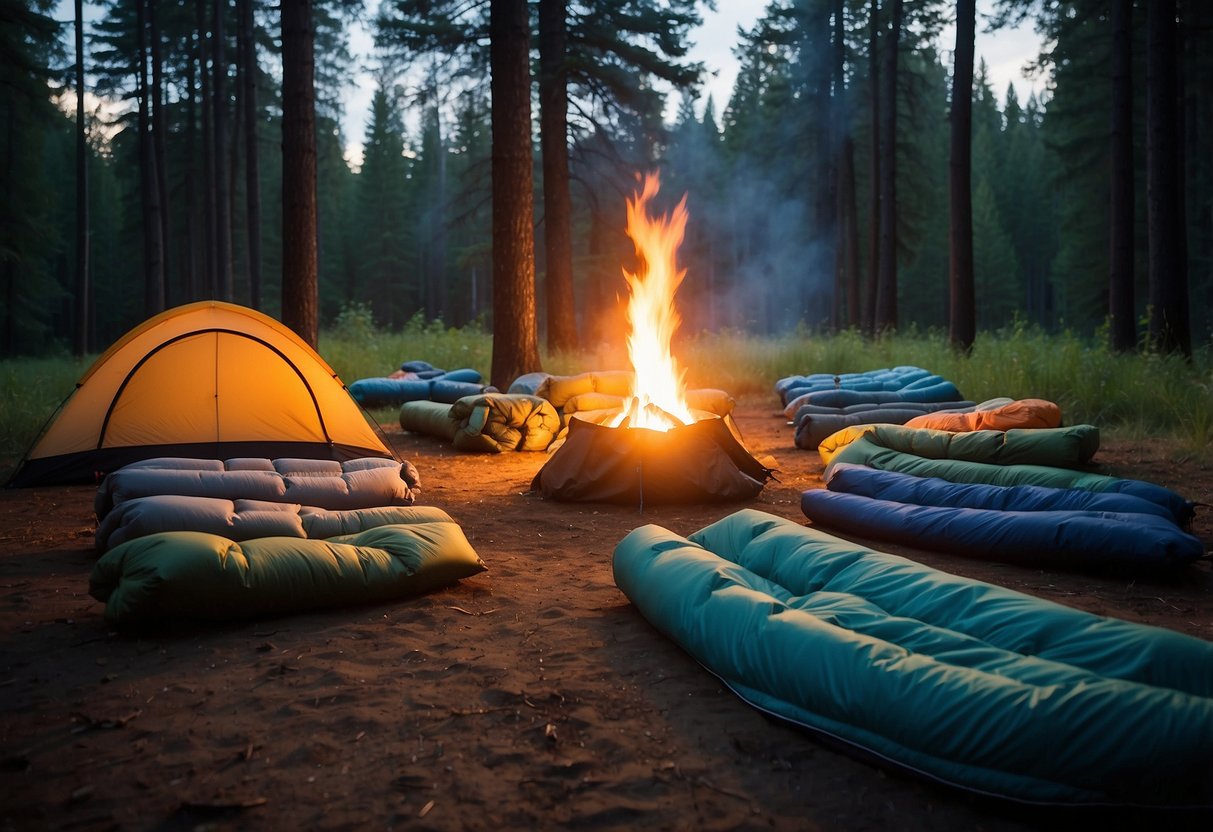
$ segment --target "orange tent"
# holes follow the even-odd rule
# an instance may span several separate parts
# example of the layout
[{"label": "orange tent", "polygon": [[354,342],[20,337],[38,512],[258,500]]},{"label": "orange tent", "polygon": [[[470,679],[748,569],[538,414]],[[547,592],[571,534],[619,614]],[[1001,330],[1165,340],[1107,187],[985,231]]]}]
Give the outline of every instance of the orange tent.
[{"label": "orange tent", "polygon": [[130,462],[160,456],[202,458],[293,457],[343,460],[369,456],[395,458],[328,364],[289,328],[256,310],[217,301],[205,301],[170,309],[148,320],[123,336],[90,367],[15,473],[9,485],[26,486],[89,481]]}]

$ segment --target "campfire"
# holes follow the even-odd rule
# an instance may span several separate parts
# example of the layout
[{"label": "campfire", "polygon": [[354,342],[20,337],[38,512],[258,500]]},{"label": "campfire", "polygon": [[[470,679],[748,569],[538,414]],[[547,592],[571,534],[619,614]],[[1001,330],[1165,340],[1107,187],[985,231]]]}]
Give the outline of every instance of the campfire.
[{"label": "campfire", "polygon": [[657,174],[646,175],[640,192],[627,202],[627,232],[636,247],[636,272],[622,271],[630,292],[627,310],[629,356],[632,366],[632,388],[623,408],[599,422],[570,418],[567,438],[536,476],[531,487],[554,499],[632,503],[678,503],[732,501],[755,497],[771,475],[771,470],[752,457],[720,415],[695,411],[688,405],[685,374],[671,352],[672,338],[681,322],[673,300],[687,270],[679,268],[676,255],[688,221],[685,196],[669,215],[653,216],[649,205],[660,189]]}]

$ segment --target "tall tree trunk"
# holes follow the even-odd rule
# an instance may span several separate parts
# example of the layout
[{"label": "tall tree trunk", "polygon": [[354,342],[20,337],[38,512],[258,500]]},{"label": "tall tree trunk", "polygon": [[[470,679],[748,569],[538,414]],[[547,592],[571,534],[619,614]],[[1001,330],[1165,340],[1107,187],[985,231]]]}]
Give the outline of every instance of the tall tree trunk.
[{"label": "tall tree trunk", "polygon": [[136,23],[137,28],[138,140],[143,228],[144,304],[145,315],[149,317],[165,309],[165,292],[162,229],[153,139],[150,133],[150,88],[147,70],[148,50],[147,0],[137,0]]},{"label": "tall tree trunk", "polygon": [[491,383],[503,390],[519,375],[542,369],[537,345],[534,267],[531,124],[529,54],[529,22],[526,0],[490,0],[490,33],[492,152],[493,345]]},{"label": "tall tree trunk", "polygon": [[1129,352],[1136,348],[1136,327],[1134,305],[1134,269],[1135,247],[1134,208],[1135,194],[1133,154],[1133,120],[1132,47],[1131,24],[1133,0],[1115,0],[1112,4],[1112,29],[1110,141],[1111,172],[1110,193],[1109,315],[1111,348],[1119,352]]},{"label": "tall tree trunk", "polygon": [[973,64],[975,47],[975,0],[961,0],[957,6],[956,36],[951,104],[949,176],[950,216],[949,233],[949,336],[952,346],[967,353],[973,348],[976,326],[971,177]]},{"label": "tall tree trunk", "polygon": [[230,302],[234,297],[231,254],[230,192],[228,178],[227,141],[227,115],[228,99],[226,91],[227,64],[225,54],[225,38],[223,25],[227,6],[226,0],[215,0],[212,31],[213,39],[213,88],[212,92],[215,172],[215,251],[218,298]]},{"label": "tall tree trunk", "polygon": [[150,98],[151,104],[150,115],[160,212],[162,251],[162,261],[165,274],[165,304],[170,300],[169,284],[170,244],[171,233],[170,222],[170,208],[166,152],[167,118],[165,112],[165,97],[163,81],[162,36],[158,20],[158,0],[148,0],[148,32],[152,65]]},{"label": "tall tree trunk", "polygon": [[572,266],[571,218],[572,210],[569,181],[567,131],[567,0],[539,0],[539,97],[541,109],[540,137],[542,149],[546,270],[545,281],[547,324],[547,347],[549,352],[573,350],[578,346]]},{"label": "tall tree trunk", "polygon": [[879,266],[875,327],[877,333],[897,328],[897,208],[896,195],[897,103],[897,75],[898,53],[902,22],[903,0],[893,0],[893,8],[882,55],[881,89],[880,150],[880,207]]},{"label": "tall tree trunk", "polygon": [[447,304],[448,300],[447,281],[446,201],[447,189],[447,153],[443,137],[441,111],[436,112],[435,129],[437,157],[437,165],[433,205],[435,210],[432,215],[435,221],[432,228],[429,271],[434,283],[431,295],[434,304],[435,318],[447,320]]},{"label": "tall tree trunk", "polygon": [[251,306],[257,310],[262,307],[261,233],[261,201],[258,138],[257,77],[258,71],[253,10],[253,0],[239,0],[239,55],[241,79],[241,99],[244,127],[245,173],[248,273]]},{"label": "tall tree trunk", "polygon": [[860,247],[858,224],[853,138],[849,135],[844,139],[839,170],[840,224],[840,257],[846,292],[847,328],[859,330],[862,325],[859,259]]},{"label": "tall tree trunk", "polygon": [[203,240],[202,245],[205,295],[210,298],[219,298],[215,251],[216,205],[215,183],[216,179],[213,121],[213,99],[209,66],[210,51],[207,45],[207,0],[195,0],[196,23],[198,32],[198,65],[200,74],[203,151]]},{"label": "tall tree trunk", "polygon": [[283,74],[283,170],[282,177],[283,211],[283,238],[282,321],[314,348],[318,342],[317,167],[314,73],[314,29],[311,0],[282,0]]},{"label": "tall tree trunk", "polygon": [[196,66],[192,57],[186,61],[186,106],[185,143],[186,163],[184,173],[185,215],[185,248],[183,260],[184,282],[184,296],[187,303],[199,299],[198,277],[199,273],[198,254],[199,232],[198,227],[200,218],[197,196],[197,119]]},{"label": "tall tree trunk", "polygon": [[1164,352],[1179,352],[1191,358],[1186,252],[1186,235],[1181,220],[1182,183],[1178,175],[1176,156],[1180,149],[1176,127],[1178,122],[1176,91],[1176,12],[1174,0],[1152,0],[1147,6],[1147,218],[1149,254],[1150,337],[1154,347]]},{"label": "tall tree trunk", "polygon": [[846,79],[845,4],[842,0],[834,0],[833,8],[834,22],[834,108],[833,122],[838,132],[833,145],[837,154],[835,193],[836,197],[835,284],[832,323],[835,331],[859,325],[858,240],[855,211],[855,186],[852,136]]},{"label": "tall tree trunk", "polygon": [[876,331],[876,305],[880,268],[880,228],[881,218],[880,201],[881,197],[880,112],[880,17],[878,0],[869,0],[869,80],[870,92],[869,229],[868,249],[869,253],[863,316],[863,331],[870,336]]},{"label": "tall tree trunk", "polygon": [[83,6],[82,0],[75,0],[75,51],[76,55],[75,80],[77,100],[76,105],[76,166],[75,291],[73,341],[73,351],[78,358],[83,356],[89,351],[89,318],[88,314],[90,286],[89,275],[89,196],[87,166],[88,146],[85,102],[84,69],[85,64]]}]

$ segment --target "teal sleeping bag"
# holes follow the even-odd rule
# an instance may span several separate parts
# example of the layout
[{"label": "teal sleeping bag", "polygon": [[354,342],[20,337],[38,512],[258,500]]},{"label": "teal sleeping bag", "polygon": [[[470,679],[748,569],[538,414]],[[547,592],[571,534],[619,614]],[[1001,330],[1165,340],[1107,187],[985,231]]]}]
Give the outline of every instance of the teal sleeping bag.
[{"label": "teal sleeping bag", "polygon": [[1213,643],[1170,631],[1106,618],[923,566],[910,560],[871,550],[758,511],[742,510],[685,538],[651,524],[637,529],[620,541],[614,552],[614,580],[643,616],[750,704],[900,768],[964,789],[1030,803],[1213,806]]}]

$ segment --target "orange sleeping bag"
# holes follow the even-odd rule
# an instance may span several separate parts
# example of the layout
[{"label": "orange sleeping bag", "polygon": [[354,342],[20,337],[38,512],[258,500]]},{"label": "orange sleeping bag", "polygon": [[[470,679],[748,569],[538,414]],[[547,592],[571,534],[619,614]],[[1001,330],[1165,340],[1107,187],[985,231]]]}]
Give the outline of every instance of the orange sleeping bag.
[{"label": "orange sleeping bag", "polygon": [[939,412],[923,414],[905,423],[906,428],[926,428],[954,432],[968,432],[982,430],[1005,430],[1031,428],[1055,428],[1060,426],[1061,420],[1060,408],[1053,402],[1037,399],[1024,399],[1014,401],[991,410],[966,412]]}]

